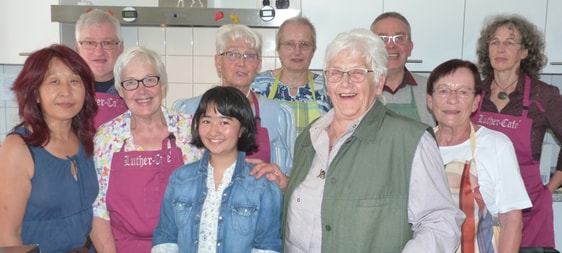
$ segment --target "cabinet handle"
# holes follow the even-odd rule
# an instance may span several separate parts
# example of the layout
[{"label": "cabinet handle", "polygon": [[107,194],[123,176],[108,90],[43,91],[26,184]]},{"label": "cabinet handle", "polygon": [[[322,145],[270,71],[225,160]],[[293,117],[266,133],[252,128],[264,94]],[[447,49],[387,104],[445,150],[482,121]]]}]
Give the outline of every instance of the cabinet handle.
[{"label": "cabinet handle", "polygon": [[21,52],[20,51],[19,56],[29,56],[33,53],[29,52]]},{"label": "cabinet handle", "polygon": [[407,63],[423,63],[423,60],[419,59],[409,59],[408,58]]},{"label": "cabinet handle", "polygon": [[562,62],[552,62],[549,64],[554,65],[562,65]]}]

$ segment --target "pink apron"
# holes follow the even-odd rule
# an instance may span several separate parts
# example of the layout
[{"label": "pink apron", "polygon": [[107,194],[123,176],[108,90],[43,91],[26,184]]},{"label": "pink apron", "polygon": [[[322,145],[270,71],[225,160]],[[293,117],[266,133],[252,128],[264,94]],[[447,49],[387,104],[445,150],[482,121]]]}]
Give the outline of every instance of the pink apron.
[{"label": "pink apron", "polygon": [[261,160],[266,163],[270,163],[271,161],[270,140],[267,128],[261,127],[261,122],[259,106],[256,95],[252,92],[250,92],[252,98],[255,111],[256,126],[257,132],[256,138],[256,142],[258,145],[258,150],[247,156],[249,158],[257,158]]},{"label": "pink apron", "polygon": [[[507,135],[511,140],[515,148],[522,176],[525,186],[533,205],[532,207],[523,210],[523,225],[521,247],[554,247],[554,232],[553,221],[552,194],[549,189],[544,186],[541,179],[539,161],[533,159],[531,145],[531,133],[533,120],[527,117],[530,104],[535,103],[542,111],[542,107],[540,104],[530,100],[530,77],[526,76],[523,98],[523,107],[521,116],[516,116],[490,112],[482,112],[479,108],[472,117],[473,122],[501,132]],[[482,94],[482,98],[480,103],[482,103],[485,94]]]},{"label": "pink apron", "polygon": [[111,94],[100,92],[96,92],[96,99],[98,107],[98,111],[94,119],[94,125],[96,129],[101,125],[118,116],[127,111],[127,107],[122,99],[119,95],[115,94]]},{"label": "pink apron", "polygon": [[[119,152],[114,153],[112,160],[109,186],[107,194],[107,208],[110,214],[110,221],[113,234],[115,239],[117,252],[137,252],[142,253],[151,251],[153,231],[158,223],[161,204],[168,180],[173,170],[183,165],[182,153],[181,149],[177,147],[174,135],[170,133],[162,142],[162,150],[154,151],[124,151],[125,142]],[[168,148],[168,141],[171,146]]]}]

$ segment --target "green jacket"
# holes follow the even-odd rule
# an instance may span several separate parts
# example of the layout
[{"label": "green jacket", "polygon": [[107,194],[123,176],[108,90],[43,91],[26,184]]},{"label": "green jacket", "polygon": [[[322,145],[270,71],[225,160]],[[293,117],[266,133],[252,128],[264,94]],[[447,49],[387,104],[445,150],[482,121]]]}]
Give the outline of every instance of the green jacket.
[{"label": "green jacket", "polygon": [[[412,236],[411,226],[408,222],[408,201],[411,165],[419,140],[428,127],[428,125],[408,119],[388,110],[378,99],[362,120],[352,135],[341,147],[327,170],[323,199],[321,209],[322,231],[322,253],[383,252],[400,252],[406,243]],[[305,178],[311,166],[315,153],[310,137],[310,124],[298,138],[295,147],[292,173],[286,190],[283,217],[283,231],[286,225],[288,202],[293,191]]]}]

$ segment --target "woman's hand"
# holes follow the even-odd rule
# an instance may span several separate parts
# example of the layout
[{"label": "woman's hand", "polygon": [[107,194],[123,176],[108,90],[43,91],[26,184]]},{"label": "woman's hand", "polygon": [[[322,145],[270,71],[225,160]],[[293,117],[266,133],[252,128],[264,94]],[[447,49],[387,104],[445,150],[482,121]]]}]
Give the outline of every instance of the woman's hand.
[{"label": "woman's hand", "polygon": [[258,179],[265,175],[266,179],[278,185],[283,192],[284,192],[288,182],[288,177],[280,170],[279,166],[273,163],[266,163],[259,159],[246,158],[246,162],[250,163],[255,165],[251,171],[249,175],[254,176]]}]

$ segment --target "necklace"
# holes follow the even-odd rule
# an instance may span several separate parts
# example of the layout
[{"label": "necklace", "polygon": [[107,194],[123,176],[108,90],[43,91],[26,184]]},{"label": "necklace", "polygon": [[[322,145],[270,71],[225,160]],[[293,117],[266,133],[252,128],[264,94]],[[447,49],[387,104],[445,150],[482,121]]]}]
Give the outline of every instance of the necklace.
[{"label": "necklace", "polygon": [[246,97],[249,98],[249,95],[251,91],[251,87],[246,94]]},{"label": "necklace", "polygon": [[512,86],[516,83],[517,83],[518,79],[515,79],[511,84],[504,88],[503,88],[500,86],[499,85],[495,79],[493,81],[497,87],[501,89],[503,91],[501,91],[497,94],[497,98],[501,100],[504,100],[508,98],[508,94],[505,90]]}]

